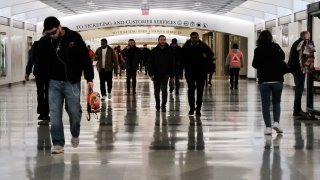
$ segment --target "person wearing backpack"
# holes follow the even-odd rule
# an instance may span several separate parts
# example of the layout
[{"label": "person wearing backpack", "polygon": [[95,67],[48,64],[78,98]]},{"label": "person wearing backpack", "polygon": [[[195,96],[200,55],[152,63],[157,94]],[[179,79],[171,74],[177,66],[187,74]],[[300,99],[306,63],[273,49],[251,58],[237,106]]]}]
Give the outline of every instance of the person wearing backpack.
[{"label": "person wearing backpack", "polygon": [[244,63],[243,55],[241,51],[239,49],[238,44],[234,43],[236,44],[233,44],[232,48],[228,54],[226,60],[225,66],[228,67],[229,67],[230,81],[230,89],[234,89],[232,88],[238,89],[238,80],[240,68],[242,68]]}]

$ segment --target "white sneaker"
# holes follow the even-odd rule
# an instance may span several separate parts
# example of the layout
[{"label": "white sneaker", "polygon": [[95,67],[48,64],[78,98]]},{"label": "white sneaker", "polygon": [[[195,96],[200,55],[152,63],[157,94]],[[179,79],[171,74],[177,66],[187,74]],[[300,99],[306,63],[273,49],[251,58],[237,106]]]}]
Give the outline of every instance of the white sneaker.
[{"label": "white sneaker", "polygon": [[64,147],[63,147],[59,145],[55,145],[51,151],[52,154],[59,154],[64,152]]},{"label": "white sneaker", "polygon": [[72,147],[74,148],[78,147],[79,143],[79,138],[77,137],[72,137],[71,140]]},{"label": "white sneaker", "polygon": [[111,93],[108,94],[108,99],[111,99],[112,97]]},{"label": "white sneaker", "polygon": [[266,127],[266,128],[264,132],[265,135],[272,135],[272,129],[270,127]]},{"label": "white sneaker", "polygon": [[275,122],[273,125],[273,129],[278,133],[283,133],[283,131],[280,127],[278,122]]},{"label": "white sneaker", "polygon": [[102,96],[101,101],[105,101],[106,97],[107,96]]}]

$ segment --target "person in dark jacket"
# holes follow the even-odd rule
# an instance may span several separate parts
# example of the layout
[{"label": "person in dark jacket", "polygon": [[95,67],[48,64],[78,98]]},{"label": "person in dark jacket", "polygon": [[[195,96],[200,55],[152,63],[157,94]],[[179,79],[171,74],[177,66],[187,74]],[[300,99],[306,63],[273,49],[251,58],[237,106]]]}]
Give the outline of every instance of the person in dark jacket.
[{"label": "person in dark jacket", "polygon": [[41,70],[44,77],[41,77],[49,80],[49,105],[51,120],[51,132],[53,148],[51,153],[55,154],[64,153],[65,138],[62,118],[63,116],[63,105],[65,100],[65,107],[70,119],[71,143],[73,147],[77,147],[79,143],[80,123],[82,112],[80,102],[80,98],[81,94],[80,89],[80,82],[83,71],[89,89],[93,89],[93,84],[92,82],[94,75],[90,57],[85,44],[80,34],[60,25],[60,21],[55,17],[51,16],[44,19],[44,27],[46,30],[47,35],[41,38],[39,42],[41,63],[44,63]]},{"label": "person in dark jacket", "polygon": [[[35,80],[37,89],[37,100],[38,104],[37,106],[38,120],[44,120],[37,123],[40,125],[48,125],[50,119],[49,114],[48,93],[48,81],[45,79],[41,77],[44,77],[40,75],[40,61],[38,53],[39,47],[39,42],[35,41],[32,46],[29,52],[28,62],[26,67],[25,80],[29,82],[29,77],[31,73],[33,66],[33,75],[35,76]],[[43,30],[43,35],[45,35],[45,30]]]},{"label": "person in dark jacket", "polygon": [[[213,61],[214,54],[210,48],[204,43],[199,39],[199,34],[196,32],[192,32],[190,35],[190,40],[186,41],[182,49],[182,53],[183,57],[181,62],[182,66],[185,70],[185,76],[187,81],[188,87],[188,100],[190,108],[189,115],[193,115],[195,110],[197,116],[201,116],[201,112],[203,93],[205,81],[207,77],[207,71],[205,70],[210,61]],[[196,103],[197,107],[195,107],[195,89],[197,89],[197,98]]]},{"label": "person in dark jacket", "polygon": [[144,44],[144,47],[142,51],[143,55],[143,65],[145,69],[145,75],[149,74],[148,73],[148,61],[150,53],[150,50],[147,46],[147,44]]},{"label": "person in dark jacket", "polygon": [[132,78],[132,88],[133,94],[136,94],[136,79],[137,71],[139,68],[139,63],[142,58],[143,58],[142,53],[140,49],[136,47],[135,42],[135,40],[131,39],[128,42],[128,46],[123,50],[123,54],[125,58],[125,68],[127,72],[127,92],[129,95],[131,87],[130,86],[131,82],[130,82]]},{"label": "person in dark jacket", "polygon": [[160,88],[162,92],[161,112],[165,112],[166,110],[167,96],[167,91],[169,76],[171,81],[174,76],[174,61],[171,49],[167,43],[166,42],[166,38],[164,35],[160,35],[158,39],[158,45],[153,49],[151,51],[148,62],[149,74],[150,77],[154,84],[154,92],[156,103],[156,110],[159,111],[160,109]]},{"label": "person in dark jacket", "polygon": [[105,82],[107,82],[107,86],[108,98],[111,99],[111,94],[113,82],[112,80],[113,76],[113,70],[117,73],[118,68],[117,61],[114,50],[108,45],[108,43],[107,39],[103,38],[102,40],[101,38],[101,47],[98,48],[95,53],[95,59],[97,62],[96,66],[99,73],[100,85],[100,89],[102,97],[101,101],[104,101],[106,97],[106,87]]},{"label": "person in dark jacket", "polygon": [[280,46],[272,41],[272,34],[267,30],[262,31],[257,41],[257,47],[254,52],[254,57],[252,65],[256,70],[257,68],[259,87],[261,96],[263,117],[266,127],[265,131],[265,135],[272,135],[270,112],[270,96],[272,95],[273,114],[274,120],[273,128],[278,134],[283,132],[279,125],[281,108],[280,110],[281,96],[283,87],[284,75],[286,73],[284,68],[286,64],[284,63],[285,55]]},{"label": "person in dark jacket", "polygon": [[306,39],[309,39],[310,35],[308,31],[302,31],[300,34],[300,38],[294,42],[291,48],[290,53],[288,64],[289,67],[294,78],[295,88],[294,110],[293,113],[294,116],[298,116],[305,117],[305,112],[302,110],[301,105],[301,100],[304,89],[305,79],[305,73],[302,72],[300,64],[300,57],[298,47],[298,45]]},{"label": "person in dark jacket", "polygon": [[171,47],[174,59],[174,80],[169,83],[170,88],[169,90],[171,94],[175,88],[175,94],[177,95],[179,94],[180,82],[180,78],[183,74],[183,71],[181,69],[181,48],[177,43],[177,39],[175,38],[173,38],[171,43],[170,46]]}]

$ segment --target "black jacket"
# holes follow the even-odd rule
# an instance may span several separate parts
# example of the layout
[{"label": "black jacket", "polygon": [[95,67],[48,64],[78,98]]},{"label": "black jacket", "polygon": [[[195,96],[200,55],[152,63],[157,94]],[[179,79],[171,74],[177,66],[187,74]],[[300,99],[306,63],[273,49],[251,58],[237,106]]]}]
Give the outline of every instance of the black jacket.
[{"label": "black jacket", "polygon": [[33,67],[33,73],[35,76],[39,76],[40,75],[40,71],[41,67],[39,67],[39,54],[38,56],[39,43],[40,42],[36,41],[32,44],[32,46],[28,53],[28,62],[26,68],[26,73],[24,73],[29,75],[31,72]]},{"label": "black jacket", "polygon": [[151,50],[148,62],[148,68],[149,76],[161,77],[170,76],[168,77],[173,77],[174,75],[174,60],[173,56],[172,51],[168,44],[167,43],[163,49],[158,45],[153,49]]},{"label": "black jacket", "polygon": [[288,65],[290,68],[291,72],[296,73],[300,72],[301,73],[302,73],[301,70],[300,66],[299,51],[298,52],[297,47],[301,41],[304,41],[302,40],[304,39],[300,38],[294,42],[291,48],[290,53],[288,64]]},{"label": "black jacket", "polygon": [[[185,71],[185,75],[187,79],[190,78],[196,78],[205,79],[207,74],[207,68],[208,64],[211,64],[213,60],[214,54],[210,48],[204,43],[201,41],[199,41],[198,45],[194,46],[192,45],[190,40],[187,40],[182,49],[182,55],[181,64],[183,69],[184,67]],[[202,54],[204,53],[208,56],[205,59]]]},{"label": "black jacket", "polygon": [[88,82],[92,81],[94,77],[93,68],[91,62],[90,57],[85,44],[80,34],[67,28],[63,27],[65,31],[65,35],[61,38],[57,40],[54,40],[47,36],[42,37],[39,42],[39,59],[41,59],[39,62],[43,68],[41,68],[41,75],[48,79],[65,81],[69,81],[73,83],[80,82],[83,70],[85,78]]},{"label": "black jacket", "polygon": [[182,68],[181,66],[181,62],[182,48],[179,46],[178,45],[174,46],[171,43],[170,47],[171,47],[174,59],[174,72],[175,76],[182,76],[183,74]]},{"label": "black jacket", "polygon": [[139,64],[143,57],[142,52],[139,48],[135,47],[132,47],[128,49],[126,48],[121,52],[123,53],[125,60],[125,69],[136,70],[140,69],[139,68]]},{"label": "black jacket", "polygon": [[146,66],[147,65],[150,53],[150,49],[148,48],[143,48],[142,52],[143,54],[143,65]]},{"label": "black jacket", "polygon": [[285,57],[285,55],[283,51],[279,45],[275,43],[267,43],[257,47],[254,52],[254,56],[252,64],[253,67],[257,69],[258,73],[259,83],[278,81],[283,82],[284,80],[283,76],[286,72],[285,68],[286,64],[284,61]]}]

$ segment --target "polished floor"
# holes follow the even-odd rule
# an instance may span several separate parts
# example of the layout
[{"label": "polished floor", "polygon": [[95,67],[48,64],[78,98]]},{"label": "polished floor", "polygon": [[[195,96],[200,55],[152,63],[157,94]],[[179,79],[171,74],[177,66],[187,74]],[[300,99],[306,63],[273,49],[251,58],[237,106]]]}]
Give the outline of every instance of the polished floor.
[{"label": "polished floor", "polygon": [[[85,88],[82,94],[83,115],[81,125],[80,144],[78,148],[71,148],[68,116],[64,112],[64,124],[66,139],[65,154],[50,155],[51,141],[49,132],[50,126],[38,126],[36,110],[36,88],[34,82],[7,87],[0,87],[0,179],[19,179],[42,180],[46,179],[69,180],[105,179],[116,180],[208,180],[212,179],[223,180],[255,180],[259,179],[274,180],[320,180],[320,130],[318,122],[295,121],[292,116],[292,110],[294,94],[292,88],[284,87],[281,106],[282,110],[280,124],[284,131],[283,135],[277,135],[274,131],[272,136],[263,136],[264,125],[261,112],[261,102],[257,85],[254,81],[240,80],[239,90],[229,90],[228,80],[214,80],[212,87],[205,87],[203,108],[201,117],[188,116],[187,90],[186,82],[182,82],[179,96],[171,94],[168,99],[167,112],[156,112],[152,82],[140,73],[138,80],[137,95],[126,94],[125,87],[125,78],[114,78],[112,99],[102,103],[102,111],[98,115],[98,119],[86,120],[86,114]],[[202,125],[190,126],[189,121],[201,121]],[[99,84],[96,78],[94,90],[99,91]],[[315,102],[320,102],[320,98],[316,97]],[[305,107],[305,98],[302,105]],[[85,81],[81,85],[85,87]]]}]

